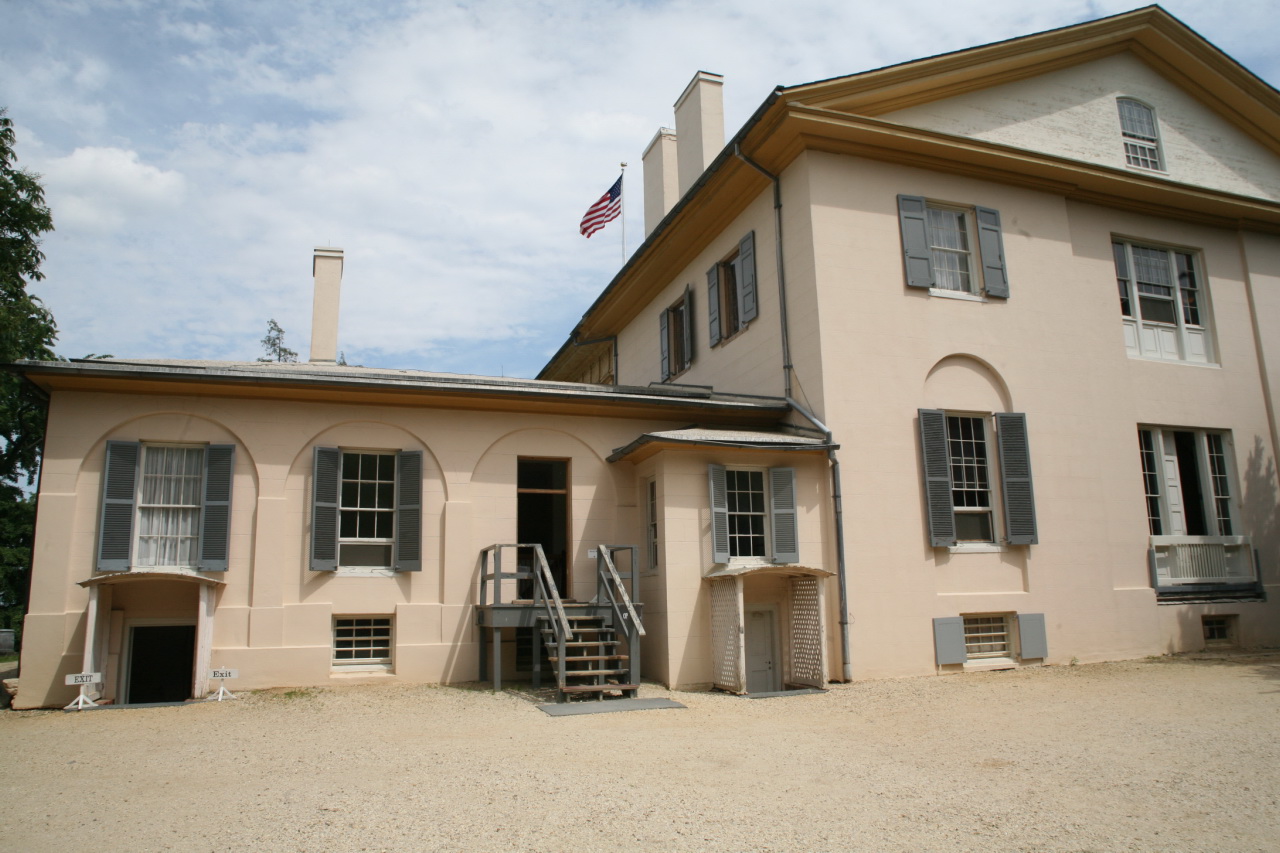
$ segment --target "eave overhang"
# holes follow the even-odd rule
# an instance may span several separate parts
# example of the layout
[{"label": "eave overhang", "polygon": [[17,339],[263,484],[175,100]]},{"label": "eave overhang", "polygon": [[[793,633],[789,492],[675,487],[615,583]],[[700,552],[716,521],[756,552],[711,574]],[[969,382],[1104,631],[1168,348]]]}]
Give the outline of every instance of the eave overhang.
[{"label": "eave overhang", "polygon": [[236,363],[154,364],[91,360],[66,362],[20,362],[5,368],[20,374],[46,392],[70,391],[285,400],[324,403],[367,404],[487,411],[687,420],[692,419],[734,425],[772,425],[790,410],[785,400],[773,397],[720,394],[705,389],[620,387],[397,371],[327,369],[310,372],[303,368],[276,369]]}]

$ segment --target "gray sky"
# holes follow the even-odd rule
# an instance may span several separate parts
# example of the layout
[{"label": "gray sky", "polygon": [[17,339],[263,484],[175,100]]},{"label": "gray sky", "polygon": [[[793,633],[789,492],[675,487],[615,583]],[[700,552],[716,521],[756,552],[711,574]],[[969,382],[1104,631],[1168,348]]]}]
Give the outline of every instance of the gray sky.
[{"label": "gray sky", "polygon": [[[1125,2],[866,0],[668,0],[520,2],[93,0],[0,0],[0,100],[17,126],[19,164],[42,174],[58,230],[46,238],[45,280],[33,288],[58,319],[61,355],[241,359],[257,358],[268,317],[286,328],[286,342],[305,359],[309,343],[312,248],[322,244],[346,249],[340,344],[351,364],[521,376],[534,375],[621,264],[619,221],[587,240],[576,229],[583,212],[617,177],[620,161],[628,161],[626,232],[629,252],[643,237],[640,155],[659,125],[672,125],[672,103],[699,68],[725,75],[726,131],[732,135],[775,86],[799,84],[1089,20],[1135,7]],[[1169,0],[1164,7],[1273,86],[1280,85],[1280,15],[1273,0]]]}]

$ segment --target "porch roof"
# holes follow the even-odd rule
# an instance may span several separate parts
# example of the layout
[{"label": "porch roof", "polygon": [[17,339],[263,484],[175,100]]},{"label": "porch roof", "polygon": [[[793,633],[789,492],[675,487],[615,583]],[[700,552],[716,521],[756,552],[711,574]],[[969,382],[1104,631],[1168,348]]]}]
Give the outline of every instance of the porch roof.
[{"label": "porch roof", "polygon": [[172,580],[214,587],[224,586],[226,581],[176,569],[171,570],[161,569],[135,569],[131,571],[102,573],[77,583],[85,588],[148,580]]},{"label": "porch roof", "polygon": [[834,576],[836,573],[830,569],[806,566],[778,564],[745,564],[741,565],[730,565],[716,571],[704,575],[704,579],[717,579],[755,573],[796,574],[815,576]]},{"label": "porch roof", "polygon": [[626,446],[616,449],[608,458],[609,463],[624,460],[639,461],[663,449],[671,447],[685,447],[696,446],[729,448],[743,450],[810,452],[838,449],[839,445],[830,443],[824,439],[787,433],[702,428],[694,426],[681,429],[649,432],[643,434]]}]

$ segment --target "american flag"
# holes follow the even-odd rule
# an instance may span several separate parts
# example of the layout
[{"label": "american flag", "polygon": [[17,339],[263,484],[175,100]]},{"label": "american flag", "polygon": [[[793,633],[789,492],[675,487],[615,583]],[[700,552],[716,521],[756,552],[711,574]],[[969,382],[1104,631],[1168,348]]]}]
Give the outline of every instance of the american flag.
[{"label": "american flag", "polygon": [[592,204],[583,217],[580,224],[580,233],[589,238],[608,223],[620,215],[622,200],[622,175],[617,180],[608,191]]}]

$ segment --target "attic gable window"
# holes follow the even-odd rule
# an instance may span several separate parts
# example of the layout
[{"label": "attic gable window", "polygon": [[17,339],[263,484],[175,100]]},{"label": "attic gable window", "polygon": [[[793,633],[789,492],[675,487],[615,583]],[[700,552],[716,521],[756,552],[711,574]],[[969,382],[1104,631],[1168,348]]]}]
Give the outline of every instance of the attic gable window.
[{"label": "attic gable window", "polygon": [[1139,168],[1160,171],[1164,169],[1161,153],[1154,110],[1144,104],[1132,99],[1120,98],[1117,102],[1127,165]]}]

